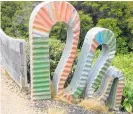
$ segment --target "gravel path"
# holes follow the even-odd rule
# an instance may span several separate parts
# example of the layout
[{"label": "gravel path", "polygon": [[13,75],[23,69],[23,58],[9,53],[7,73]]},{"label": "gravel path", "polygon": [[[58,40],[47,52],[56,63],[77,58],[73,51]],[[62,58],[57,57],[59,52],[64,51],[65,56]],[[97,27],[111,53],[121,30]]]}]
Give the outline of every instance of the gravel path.
[{"label": "gravel path", "polygon": [[2,76],[1,79],[1,93],[2,91],[1,96],[1,114],[44,114],[44,112],[38,109],[39,110],[37,110],[32,107],[30,102],[29,101],[31,100],[28,100],[28,95],[23,95],[26,93],[20,93],[19,89],[15,83],[9,78]]},{"label": "gravel path", "polygon": [[68,104],[56,101],[49,100],[41,101],[33,105],[30,101],[30,93],[27,91],[21,91],[21,93],[19,88],[13,80],[9,77],[2,74],[1,79],[1,106],[1,112],[0,114],[46,114],[48,108],[51,107],[55,107],[59,109],[66,109],[67,114],[96,114],[96,112],[90,111],[86,111],[82,108],[78,106],[74,105],[68,105]]},{"label": "gravel path", "polygon": [[65,109],[67,113],[68,114],[100,114],[93,111],[87,111],[82,108],[78,106],[73,104],[69,105],[65,103],[51,100],[47,100],[38,102],[33,105],[32,101],[31,103],[30,100],[30,92],[26,91],[27,90],[20,91],[20,89],[16,84],[9,76],[5,75],[4,70],[3,70],[0,68],[2,72],[0,73],[2,74],[1,79],[1,108],[1,112],[0,114],[46,114],[48,108],[51,107],[52,107],[60,109]]}]

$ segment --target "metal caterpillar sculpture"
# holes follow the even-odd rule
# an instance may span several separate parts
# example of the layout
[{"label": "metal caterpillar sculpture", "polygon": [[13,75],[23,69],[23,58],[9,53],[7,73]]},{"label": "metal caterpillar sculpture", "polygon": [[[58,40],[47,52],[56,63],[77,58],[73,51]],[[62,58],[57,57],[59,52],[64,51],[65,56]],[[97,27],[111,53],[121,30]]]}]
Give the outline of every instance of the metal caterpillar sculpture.
[{"label": "metal caterpillar sculpture", "polygon": [[[50,31],[53,25],[54,25],[58,22],[64,22],[67,26],[67,38],[65,47],[63,53],[55,71],[53,77],[53,83],[56,91],[56,95],[60,93],[71,102],[75,102],[78,97],[82,95],[86,98],[91,98],[93,97],[103,101],[107,102],[108,106],[118,111],[121,100],[123,87],[124,87],[123,75],[120,71],[113,67],[110,67],[111,62],[115,55],[116,47],[116,40],[113,33],[109,30],[104,28],[96,27],[93,28],[87,32],[81,51],[75,72],[71,81],[67,88],[64,88],[65,81],[66,81],[71,70],[76,53],[79,38],[80,30],[80,21],[79,16],[76,10],[72,5],[67,2],[62,2],[55,1],[53,2],[43,2],[38,5],[33,11],[30,18],[29,28],[30,40],[31,77],[31,100],[51,99],[50,82],[50,73],[49,50],[49,39],[48,41]],[[99,45],[102,45],[102,50],[101,54],[92,68],[91,66],[96,49]],[[113,81],[117,79],[117,81]]]}]

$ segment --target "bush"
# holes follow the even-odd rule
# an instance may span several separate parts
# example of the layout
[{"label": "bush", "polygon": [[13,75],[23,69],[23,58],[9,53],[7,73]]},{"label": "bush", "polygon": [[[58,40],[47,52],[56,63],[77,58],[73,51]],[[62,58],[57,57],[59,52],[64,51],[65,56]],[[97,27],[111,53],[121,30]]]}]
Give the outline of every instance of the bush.
[{"label": "bush", "polygon": [[129,112],[132,112],[133,110],[133,53],[128,53],[130,54],[118,54],[114,59],[112,64],[123,72],[125,81],[125,85],[123,93],[123,98],[122,105],[125,110]]},{"label": "bush", "polygon": [[55,39],[50,39],[50,44],[49,42],[50,46],[50,73],[51,77],[52,77],[56,68],[61,57],[62,53],[64,49],[65,44],[63,43],[60,42],[62,41]]}]

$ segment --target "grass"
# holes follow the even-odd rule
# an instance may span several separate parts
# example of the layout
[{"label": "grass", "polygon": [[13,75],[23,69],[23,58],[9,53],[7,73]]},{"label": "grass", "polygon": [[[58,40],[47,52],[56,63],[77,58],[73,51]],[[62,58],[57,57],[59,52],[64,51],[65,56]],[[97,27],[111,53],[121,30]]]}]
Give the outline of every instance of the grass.
[{"label": "grass", "polygon": [[133,81],[133,53],[128,53],[130,54],[119,54],[114,57],[112,64],[113,65],[117,68],[121,70],[123,72],[125,80],[125,84],[128,84],[128,81]]},{"label": "grass", "polygon": [[11,79],[11,78],[8,72],[4,69],[4,74],[3,74],[7,79]]},{"label": "grass", "polygon": [[56,92],[53,84],[51,80],[50,82],[50,86],[51,92],[51,97],[53,100],[56,95]]},{"label": "grass", "polygon": [[54,100],[61,101],[65,103],[72,104],[71,102],[62,95],[56,95],[58,96],[54,97]]},{"label": "grass", "polygon": [[108,108],[104,105],[98,100],[94,99],[85,99],[81,101],[78,105],[82,107],[87,110],[93,110],[99,112],[108,112]]},{"label": "grass", "polygon": [[51,92],[51,98],[55,100],[64,102],[70,104],[72,103],[68,100],[61,94],[56,95],[56,92],[53,84],[51,80],[50,84]]},{"label": "grass", "polygon": [[48,113],[49,114],[66,114],[66,109],[54,107],[50,107],[50,109],[49,107],[47,111]]}]

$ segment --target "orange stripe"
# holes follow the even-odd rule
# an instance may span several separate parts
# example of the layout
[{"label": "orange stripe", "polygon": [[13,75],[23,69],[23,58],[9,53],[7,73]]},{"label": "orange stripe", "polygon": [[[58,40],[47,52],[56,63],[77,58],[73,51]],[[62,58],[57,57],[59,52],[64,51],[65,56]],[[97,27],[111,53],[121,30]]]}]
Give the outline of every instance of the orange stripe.
[{"label": "orange stripe", "polygon": [[62,10],[62,6],[63,2],[61,0],[59,3],[59,21],[61,21],[61,16],[62,12],[61,14]]},{"label": "orange stripe", "polygon": [[59,3],[59,1],[55,1],[54,4],[55,9],[58,9]]},{"label": "orange stripe", "polygon": [[42,32],[47,32],[44,30],[33,26],[33,28]]},{"label": "orange stripe", "polygon": [[73,65],[71,64],[65,64],[67,65],[64,67],[69,68]]},{"label": "orange stripe", "polygon": [[54,24],[53,23],[50,18],[50,15],[49,17],[47,10],[46,12],[46,8],[41,8],[39,12],[38,13],[38,14],[42,19],[46,21],[46,26],[47,24],[48,28],[52,28],[50,27]]},{"label": "orange stripe", "polygon": [[65,20],[67,24],[70,19],[72,15],[72,8],[68,3],[67,6],[68,4],[67,9]]},{"label": "orange stripe", "polygon": [[98,46],[93,44],[95,43],[92,43],[91,47],[92,47],[96,49],[97,47]]},{"label": "orange stripe", "polygon": [[58,16],[58,11],[55,7],[55,2],[53,2],[49,5],[51,5],[53,18],[54,23],[56,23],[58,21],[58,17],[57,14]]},{"label": "orange stripe", "polygon": [[97,41],[95,40],[93,40],[93,45],[94,43],[95,47],[98,47],[99,45]]},{"label": "orange stripe", "polygon": [[[49,13],[48,12],[46,8],[44,7],[43,6],[40,10],[41,14],[45,16],[43,17],[48,17],[50,19]],[[51,21],[51,23],[52,23],[52,22]]]},{"label": "orange stripe", "polygon": [[96,50],[96,48],[92,47],[91,47],[90,51],[95,52]]},{"label": "orange stripe", "polygon": [[118,83],[118,86],[124,86],[126,84],[122,83]]},{"label": "orange stripe", "polygon": [[70,54],[75,55],[76,55],[76,50],[72,50]]},{"label": "orange stripe", "polygon": [[68,72],[72,69],[69,68],[66,68],[65,67],[64,72]]},{"label": "orange stripe", "polygon": [[61,81],[60,80],[59,85],[64,85],[65,81]]},{"label": "orange stripe", "polygon": [[79,29],[75,31],[74,32],[75,37],[77,37],[79,41],[79,39],[80,29]]},{"label": "orange stripe", "polygon": [[123,95],[122,91],[121,93],[117,93],[117,96],[122,96]]},{"label": "orange stripe", "polygon": [[75,52],[76,55],[76,49],[71,49],[71,52]]},{"label": "orange stripe", "polygon": [[67,4],[64,2],[62,2],[62,7],[60,17],[61,21],[65,21],[65,17],[66,9]]},{"label": "orange stripe", "polygon": [[78,42],[74,42],[71,44],[75,45],[78,45]]},{"label": "orange stripe", "polygon": [[122,96],[117,96],[116,98],[117,100],[121,100]]},{"label": "orange stripe", "polygon": [[73,63],[73,59],[70,57],[72,56],[70,56],[68,61],[66,62],[70,62]]},{"label": "orange stripe", "polygon": [[70,54],[69,59],[71,59],[72,64],[76,55],[71,55]]},{"label": "orange stripe", "polygon": [[73,55],[70,55],[68,61],[69,63],[70,61],[73,65],[74,58]]},{"label": "orange stripe", "polygon": [[74,37],[79,37],[80,31],[79,31],[75,33],[74,32]]},{"label": "orange stripe", "polygon": [[79,21],[79,17],[76,13],[76,18],[74,20],[75,24],[79,22],[80,20]]},{"label": "orange stripe", "polygon": [[73,64],[73,59],[70,55],[66,63]]},{"label": "orange stripe", "polygon": [[78,44],[78,39],[76,38],[74,39],[73,40],[73,44],[79,45]]},{"label": "orange stripe", "polygon": [[77,49],[77,45],[73,45],[72,48],[73,49],[77,50],[75,49]]},{"label": "orange stripe", "polygon": [[116,100],[116,104],[120,104],[121,102],[121,100]]},{"label": "orange stripe", "polygon": [[46,21],[38,14],[36,17],[36,19],[42,22],[44,27],[48,29],[50,29],[50,28]]},{"label": "orange stripe", "polygon": [[62,75],[65,76],[66,76],[70,73],[63,72]]},{"label": "orange stripe", "polygon": [[63,88],[62,89],[64,88],[64,84],[59,84],[59,88]]},{"label": "orange stripe", "polygon": [[124,81],[120,81],[117,83],[122,84],[124,85]]},{"label": "orange stripe", "polygon": [[117,89],[117,91],[118,93],[123,91],[123,89],[119,88],[121,89]]},{"label": "orange stripe", "polygon": [[76,55],[75,54],[71,54],[70,57],[72,59],[74,59]]},{"label": "orange stripe", "polygon": [[50,30],[46,28],[43,22],[41,22],[35,18],[34,23],[33,21],[33,26],[37,26],[46,30],[48,31]]},{"label": "orange stripe", "polygon": [[78,22],[76,23],[75,24],[73,29],[74,33],[75,31],[79,31],[80,29],[80,22]]},{"label": "orange stripe", "polygon": [[65,76],[61,75],[62,77],[61,76],[60,81],[64,81],[68,78]]},{"label": "orange stripe", "polygon": [[67,73],[71,72],[69,70],[64,70],[63,72]]},{"label": "orange stripe", "polygon": [[[41,26],[46,27],[44,21],[43,23],[43,19],[42,21],[39,16],[36,16],[34,20],[34,23],[39,25],[43,25]],[[48,28],[47,27],[47,29],[48,29]]]},{"label": "orange stripe", "polygon": [[69,101],[72,102],[73,100],[72,95],[69,95]]},{"label": "orange stripe", "polygon": [[33,26],[33,28],[43,32],[49,33],[48,32],[45,28],[41,28],[36,26]]}]

